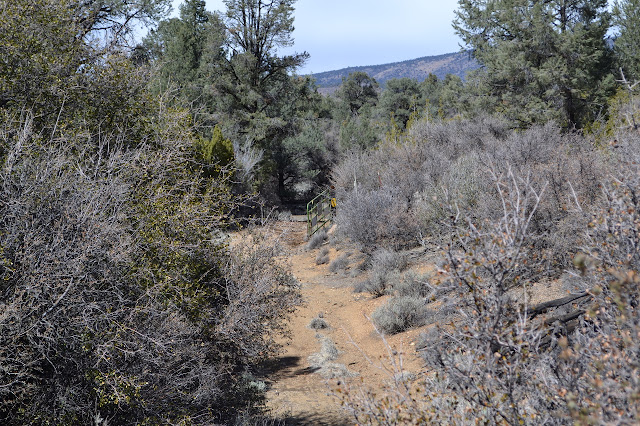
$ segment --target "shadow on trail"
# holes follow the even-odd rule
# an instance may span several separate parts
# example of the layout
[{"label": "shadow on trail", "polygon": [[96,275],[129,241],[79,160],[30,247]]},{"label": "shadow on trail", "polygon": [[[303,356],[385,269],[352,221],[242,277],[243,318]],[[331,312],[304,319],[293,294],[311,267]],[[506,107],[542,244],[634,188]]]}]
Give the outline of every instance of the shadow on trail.
[{"label": "shadow on trail", "polygon": [[259,375],[276,381],[285,378],[303,375],[311,374],[319,370],[319,367],[304,366],[301,357],[295,356],[283,356],[279,357],[276,357],[262,364],[259,371]]},{"label": "shadow on trail", "polygon": [[321,415],[323,414],[315,414],[311,415],[303,415],[292,417],[287,417],[284,421],[285,426],[308,426],[317,425],[336,426],[353,425],[354,423],[345,413],[344,417]]}]

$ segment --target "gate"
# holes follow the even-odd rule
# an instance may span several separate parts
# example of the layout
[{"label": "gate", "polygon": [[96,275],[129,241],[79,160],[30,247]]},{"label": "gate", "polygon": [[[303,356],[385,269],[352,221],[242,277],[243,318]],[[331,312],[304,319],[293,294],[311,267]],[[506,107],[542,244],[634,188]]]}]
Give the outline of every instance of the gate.
[{"label": "gate", "polygon": [[335,198],[331,198],[331,194],[330,189],[327,189],[310,201],[307,205],[307,235],[309,237],[323,227],[331,220],[333,212],[331,207],[335,207],[336,202]]}]

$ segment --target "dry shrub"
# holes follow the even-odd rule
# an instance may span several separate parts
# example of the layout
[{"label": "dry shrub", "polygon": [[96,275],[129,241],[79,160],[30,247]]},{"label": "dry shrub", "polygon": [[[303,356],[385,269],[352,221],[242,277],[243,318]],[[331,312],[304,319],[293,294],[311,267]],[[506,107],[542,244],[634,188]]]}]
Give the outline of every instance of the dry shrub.
[{"label": "dry shrub", "polygon": [[315,353],[309,356],[308,361],[312,367],[321,367],[327,362],[336,360],[340,353],[335,344],[331,339],[325,336],[320,337],[321,341],[321,348],[320,352]]},{"label": "dry shrub", "polygon": [[[536,188],[528,181],[511,173],[494,176],[506,209],[500,221],[477,226],[463,220],[453,222],[451,226],[458,226],[458,238],[447,249],[448,260],[439,286],[450,288],[456,295],[462,319],[453,327],[440,326],[428,342],[421,344],[428,370],[435,372],[418,396],[406,389],[401,400],[380,398],[378,402],[357,413],[360,416],[379,416],[375,413],[386,413],[383,418],[397,419],[399,415],[406,424],[431,423],[445,423],[464,424],[478,420],[517,423],[542,409],[549,410],[545,397],[538,392],[547,377],[545,367],[550,360],[548,356],[539,357],[537,352],[543,335],[539,330],[515,318],[526,318],[526,307],[513,300],[512,290],[522,285],[526,279],[538,279],[540,262],[530,259],[525,267],[523,260],[530,256],[531,238],[535,238],[530,231],[531,219],[540,201],[541,190]],[[362,410],[363,405],[358,400],[353,406],[353,410]],[[385,420],[382,424],[393,424]]]},{"label": "dry shrub", "polygon": [[264,392],[238,375],[278,350],[274,338],[284,332],[283,318],[300,300],[294,279],[276,260],[273,248],[255,245],[242,246],[230,254],[220,235],[230,211],[239,201],[231,197],[224,173],[205,179],[191,157],[189,131],[175,124],[179,117],[174,120],[162,123],[153,143],[132,148],[120,139],[103,134],[101,146],[89,146],[82,136],[43,140],[26,125],[19,129],[12,123],[3,123],[0,139],[3,155],[0,165],[0,416],[2,424],[88,424],[100,417],[116,424],[230,422],[239,411],[254,408]]},{"label": "dry shrub", "polygon": [[377,329],[386,334],[393,334],[401,332],[413,327],[417,327],[423,325],[425,317],[425,303],[424,299],[407,296],[392,297],[386,304],[382,305],[373,312],[371,317],[373,322]]},{"label": "dry shrub", "polygon": [[553,123],[520,131],[512,131],[500,120],[485,117],[475,121],[433,122],[421,121],[412,126],[401,143],[385,145],[375,152],[348,155],[334,170],[333,179],[340,202],[337,223],[340,232],[362,245],[369,254],[379,247],[409,247],[431,240],[438,244],[446,243],[452,230],[448,222],[460,212],[477,222],[500,220],[502,208],[499,192],[492,182],[494,176],[510,167],[524,175],[529,175],[531,182],[539,186],[546,184],[548,188],[531,222],[531,226],[541,237],[537,242],[539,250],[544,251],[549,275],[559,276],[582,242],[580,230],[586,226],[591,211],[600,196],[598,185],[605,173],[606,165],[602,155],[584,138],[576,134],[564,133]]},{"label": "dry shrub", "polygon": [[383,248],[381,248],[374,252],[371,258],[372,269],[380,271],[401,271],[405,269],[407,265],[407,259],[406,255]]},{"label": "dry shrub", "polygon": [[323,364],[318,373],[325,379],[348,378],[357,377],[359,373],[349,370],[344,364],[329,362]]},{"label": "dry shrub", "polygon": [[311,320],[309,324],[309,328],[316,330],[328,329],[329,327],[328,323],[322,318],[320,317],[316,317]]},{"label": "dry shrub", "polygon": [[335,259],[330,263],[329,268],[332,273],[338,273],[338,272],[346,270],[349,265],[349,256],[346,252]]},{"label": "dry shrub", "polygon": [[452,327],[440,325],[430,331],[419,345],[430,374],[414,388],[396,385],[380,396],[361,389],[346,389],[345,401],[359,421],[380,424],[467,424],[477,422],[492,424],[632,424],[640,413],[637,392],[640,346],[636,337],[640,331],[638,269],[640,265],[640,203],[636,195],[640,190],[637,165],[626,164],[614,179],[603,185],[604,203],[595,211],[589,226],[584,228],[583,253],[573,258],[576,270],[570,270],[572,288],[589,290],[573,303],[556,309],[533,307],[528,304],[527,288],[547,275],[547,262],[537,248],[545,236],[538,234],[534,226],[537,210],[543,203],[545,191],[525,176],[510,171],[494,175],[503,206],[501,219],[477,224],[469,219],[456,221],[457,236],[447,248],[447,262],[442,271],[440,286],[457,296],[457,308],[461,313]]},{"label": "dry shrub", "polygon": [[316,257],[316,265],[318,265],[325,264],[329,262],[329,250],[327,247],[323,247],[319,252]]},{"label": "dry shrub", "polygon": [[370,261],[371,265],[371,270],[368,278],[355,286],[354,291],[358,293],[363,292],[368,292],[377,297],[384,295],[392,287],[400,280],[400,276],[399,272],[405,268],[407,264],[407,259],[403,254],[384,249],[378,249],[373,254]]},{"label": "dry shrub", "polygon": [[357,373],[351,371],[343,364],[332,362],[337,359],[340,353],[334,342],[329,338],[321,335],[321,351],[308,356],[308,360],[311,367],[316,369],[316,372],[326,379],[345,377],[353,377],[357,376]]},{"label": "dry shrub", "polygon": [[393,189],[383,189],[367,191],[361,190],[347,198],[341,199],[335,219],[339,232],[361,246],[362,250],[370,253],[378,246],[389,247],[397,249],[414,244],[416,232],[415,223],[408,213],[408,207],[407,200],[398,198]]},{"label": "dry shrub", "polygon": [[408,296],[418,298],[427,298],[434,293],[434,287],[429,283],[432,281],[432,277],[428,274],[424,275],[419,275],[412,271],[408,271],[404,275],[402,279],[394,284],[393,287],[394,294],[398,296]]},{"label": "dry shrub", "polygon": [[315,233],[311,236],[306,246],[307,250],[312,250],[317,248],[321,246],[326,241],[328,237],[327,232],[325,229],[320,229]]}]

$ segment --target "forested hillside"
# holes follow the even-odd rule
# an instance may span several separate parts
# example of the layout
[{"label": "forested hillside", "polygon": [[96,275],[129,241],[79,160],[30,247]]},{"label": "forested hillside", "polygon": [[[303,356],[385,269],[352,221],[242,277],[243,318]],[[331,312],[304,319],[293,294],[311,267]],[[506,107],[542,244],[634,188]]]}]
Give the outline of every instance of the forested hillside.
[{"label": "forested hillside", "polygon": [[[266,379],[259,375],[282,349],[289,317],[302,302],[300,287],[279,246],[253,232],[274,217],[289,218],[291,209],[328,188],[336,198],[335,233],[312,236],[307,250],[319,249],[318,264],[326,263],[327,245],[347,242],[362,254],[356,269],[346,252],[329,270],[337,277],[346,270],[367,276],[354,289],[384,302],[370,317],[378,330],[389,335],[424,326],[416,354],[422,358],[420,372],[395,377],[387,387],[366,392],[366,384],[337,374],[343,406],[358,424],[633,424],[640,415],[640,311],[640,201],[640,92],[640,0],[573,0],[538,2],[519,0],[460,0],[453,25],[472,61],[459,54],[438,58],[453,71],[443,76],[410,61],[384,70],[358,68],[342,76],[332,97],[319,93],[323,80],[297,73],[312,52],[279,54],[292,43],[296,0],[224,0],[224,11],[208,11],[203,0],[184,0],[176,17],[168,18],[170,0],[0,0],[0,424],[279,424],[286,421],[265,411]],[[433,275],[402,275],[405,253],[428,252]],[[529,289],[542,286],[562,291],[567,297],[532,306]],[[472,63],[479,65],[463,79],[457,72]],[[405,67],[429,72],[426,76],[400,73]],[[150,28],[143,40],[135,39],[138,26]],[[229,233],[245,232],[230,245]]]},{"label": "forested hillside", "polygon": [[453,74],[464,80],[468,72],[478,68],[478,64],[471,57],[470,53],[450,53],[445,55],[430,56],[394,63],[378,65],[350,67],[338,70],[316,73],[312,75],[322,93],[331,93],[340,86],[343,78],[354,72],[364,72],[374,78],[382,85],[389,79],[410,78],[422,83],[431,73],[440,79],[445,78],[447,74]]}]

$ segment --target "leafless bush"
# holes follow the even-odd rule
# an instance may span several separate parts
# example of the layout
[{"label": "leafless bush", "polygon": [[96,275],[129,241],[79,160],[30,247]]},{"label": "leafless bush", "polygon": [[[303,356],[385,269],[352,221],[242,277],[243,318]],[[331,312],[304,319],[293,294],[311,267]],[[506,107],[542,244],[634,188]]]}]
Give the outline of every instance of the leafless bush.
[{"label": "leafless bush", "polygon": [[[587,224],[591,208],[598,203],[599,192],[598,185],[606,171],[606,162],[585,138],[574,134],[564,133],[553,123],[520,131],[512,131],[501,120],[485,117],[478,120],[445,122],[423,121],[412,126],[401,144],[383,146],[375,152],[349,155],[335,168],[333,178],[341,205],[337,221],[339,230],[371,252],[377,247],[406,247],[430,240],[441,245],[448,237],[450,230],[446,225],[451,215],[460,210],[477,222],[499,220],[501,208],[499,195],[493,185],[488,184],[493,177],[486,170],[507,164],[524,174],[529,173],[534,184],[548,184],[547,196],[542,200],[531,223],[532,228],[540,235],[539,249],[545,251],[548,274],[557,276],[569,265],[577,247],[581,245],[581,230]],[[391,216],[401,217],[400,224]]]},{"label": "leafless bush", "polygon": [[[595,303],[585,313],[587,321],[582,322],[573,334],[561,342],[563,364],[559,367],[560,393],[566,393],[567,409],[571,418],[577,422],[632,424],[640,414],[640,406],[632,388],[640,382],[639,367],[640,345],[636,337],[640,332],[640,316],[638,310],[640,298],[638,273],[640,269],[640,203],[637,197],[640,188],[637,163],[622,161],[617,176],[604,185],[605,203],[589,224],[588,243],[574,262],[577,271],[573,273],[573,282],[580,288],[587,288]],[[637,135],[622,135],[638,141]]]},{"label": "leafless bush", "polygon": [[242,179],[246,182],[250,182],[253,178],[257,164],[259,164],[263,157],[264,153],[261,149],[255,147],[253,141],[247,137],[243,143],[236,141],[233,143],[234,155],[237,167],[240,172]]},{"label": "leafless bush", "polygon": [[[548,365],[553,365],[550,357],[538,352],[544,332],[527,322],[527,308],[526,296],[514,290],[539,277],[541,261],[534,258],[530,249],[535,236],[529,228],[533,216],[540,202],[543,190],[534,188],[530,181],[509,171],[494,175],[496,188],[503,202],[503,217],[495,224],[485,223],[481,228],[468,221],[466,226],[460,216],[451,218],[457,237],[447,250],[448,260],[440,286],[452,289],[457,293],[457,306],[463,322],[454,327],[440,326],[432,341],[422,345],[428,369],[436,374],[420,397],[404,398],[397,412],[411,413],[406,423],[434,423],[445,422],[461,424],[483,419],[489,422],[517,423],[529,419],[532,414],[541,415],[542,422],[551,417],[551,396],[543,386],[549,386]],[[367,408],[377,412],[388,410],[386,402],[381,402]],[[462,406],[463,410],[453,409]]]},{"label": "leafless bush", "polygon": [[394,418],[404,413],[404,423],[449,423],[464,424],[480,420],[492,423],[565,423],[571,421],[582,423],[632,423],[640,408],[629,385],[639,380],[637,360],[640,350],[636,339],[631,339],[640,329],[636,306],[639,300],[636,271],[639,261],[640,233],[638,229],[640,206],[634,195],[640,186],[640,181],[632,169],[627,168],[623,177],[604,187],[607,201],[587,229],[589,244],[575,260],[574,281],[582,281],[580,287],[591,289],[574,300],[593,300],[594,305],[586,307],[578,303],[567,311],[557,310],[551,318],[541,319],[537,316],[547,308],[529,305],[526,287],[545,275],[545,262],[536,250],[538,237],[531,226],[544,193],[525,178],[510,171],[495,175],[495,184],[503,202],[503,217],[496,222],[457,228],[457,243],[448,248],[448,260],[440,286],[457,289],[459,315],[454,328],[439,326],[420,344],[429,370],[437,373],[421,385],[426,391],[419,393],[389,393],[392,403],[385,398],[372,399],[361,393],[349,403],[358,418],[375,418],[386,412]]},{"label": "leafless bush", "polygon": [[441,151],[445,150],[451,158],[456,158],[470,151],[480,151],[491,140],[504,140],[513,132],[506,121],[497,117],[488,115],[469,120],[438,121],[430,120],[423,120],[413,125],[408,132],[408,137],[416,142],[428,141]]},{"label": "leafless bush", "polygon": [[391,189],[381,189],[368,192],[361,191],[341,201],[337,210],[336,221],[338,231],[360,245],[363,250],[370,252],[379,246],[397,249],[414,244],[416,232],[415,222],[408,213],[407,201],[396,197]]},{"label": "leafless bush", "polygon": [[248,240],[244,243],[234,246],[223,269],[223,273],[227,302],[217,326],[218,339],[226,338],[230,346],[235,347],[235,353],[257,362],[277,352],[279,348],[275,340],[279,335],[283,335],[287,329],[282,319],[284,315],[291,314],[302,301],[298,290],[299,284],[286,267],[275,260],[279,254],[278,247]]},{"label": "leafless bush", "polygon": [[[449,149],[442,143],[456,134],[444,124],[433,128],[424,123],[412,130],[415,138],[429,138],[442,152],[434,157],[433,182],[443,182],[451,164],[474,151],[487,183],[478,187],[474,211],[466,212],[464,201],[443,184],[441,193],[427,188],[424,194],[441,200],[424,208],[440,208],[441,230],[445,230],[447,260],[433,285],[446,299],[440,308],[447,314],[458,313],[452,320],[454,327],[439,323],[419,344],[431,375],[417,388],[394,387],[381,396],[361,389],[347,389],[345,400],[359,422],[383,424],[467,424],[480,421],[489,424],[606,424],[631,424],[639,416],[640,406],[634,392],[639,382],[640,347],[635,337],[640,331],[638,271],[640,264],[639,171],[633,160],[640,138],[636,133],[620,134],[610,156],[614,178],[602,185],[608,161],[577,135],[561,134],[552,124],[519,132],[478,133],[467,146],[458,140]],[[531,305],[528,290],[531,285],[561,274],[573,294],[551,304]],[[476,173],[473,166],[452,181],[467,182],[466,173]],[[433,316],[445,315],[434,309]]]}]

